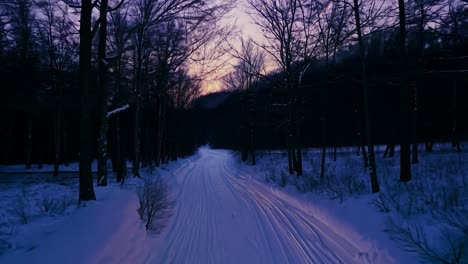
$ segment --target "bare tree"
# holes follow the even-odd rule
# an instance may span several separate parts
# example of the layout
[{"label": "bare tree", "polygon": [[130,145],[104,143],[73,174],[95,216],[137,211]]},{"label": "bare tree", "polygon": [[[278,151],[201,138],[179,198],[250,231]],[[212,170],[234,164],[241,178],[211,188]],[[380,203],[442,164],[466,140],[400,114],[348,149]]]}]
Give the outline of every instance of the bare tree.
[{"label": "bare tree", "polygon": [[[321,115],[322,135],[322,152],[320,173],[320,177],[324,177],[325,172],[325,168],[327,140],[327,127],[328,97],[328,92],[330,84],[330,73],[333,69],[336,62],[336,55],[338,51],[349,37],[351,37],[355,30],[349,27],[347,22],[351,20],[352,16],[352,9],[342,1],[328,0],[322,1],[311,1],[309,8],[315,13],[316,19],[316,23],[312,23],[318,27],[318,35],[317,42],[320,54],[325,59],[326,86],[324,90],[324,104]],[[336,145],[335,147],[335,158],[336,156]]]},{"label": "bare tree", "polygon": [[[32,10],[33,1],[27,0],[15,0],[2,3],[2,8],[5,12],[6,19],[3,34],[7,34],[5,37],[6,40],[11,39],[12,47],[17,50],[17,57],[16,64],[20,71],[20,76],[26,76],[26,74],[32,70],[33,63],[31,61],[33,53],[33,46],[35,38],[33,30],[33,24],[34,16]],[[28,170],[31,166],[31,161],[33,149],[33,113],[32,109],[27,109],[26,132],[25,156],[26,160],[25,164]],[[31,90],[28,78],[19,80],[18,86]],[[29,95],[27,99],[32,99],[34,98],[30,97],[33,91],[29,91]],[[34,103],[30,100],[29,104]]]},{"label": "bare tree", "polygon": [[251,157],[251,164],[256,165],[255,148],[255,118],[255,108],[254,85],[259,82],[265,71],[265,53],[256,46],[252,40],[241,39],[240,44],[240,51],[233,49],[230,53],[237,61],[233,70],[224,77],[224,85],[230,90],[237,90],[241,92],[241,112],[242,118],[241,122],[242,147],[241,152],[243,161],[247,161],[249,153]]},{"label": "bare tree", "polygon": [[[463,31],[468,27],[468,3],[465,1],[450,1],[446,15],[441,22],[441,33],[446,36],[448,46],[451,48],[451,58],[443,58],[446,60],[454,62],[461,59],[457,55],[457,50],[462,47],[463,39]],[[458,80],[452,77],[452,110],[451,108],[452,116],[452,124],[451,133],[452,145],[457,152],[461,152],[461,146],[459,136],[457,115],[458,107],[457,101],[458,85]],[[457,74],[457,70],[447,72],[447,74],[453,74],[456,78]]]},{"label": "bare tree", "polygon": [[[131,10],[134,18],[134,33],[135,97],[134,154],[133,171],[135,177],[139,175],[140,158],[141,152],[140,146],[141,142],[140,129],[140,115],[144,86],[156,88],[159,100],[158,121],[158,131],[156,153],[156,164],[158,164],[165,130],[165,106],[167,102],[166,92],[168,88],[169,73],[176,72],[176,69],[191,60],[200,60],[197,55],[202,48],[219,33],[218,27],[220,18],[228,12],[232,6],[232,1],[217,1],[213,2],[186,0],[172,0],[168,1],[156,0],[146,1],[137,1]],[[178,49],[171,49],[175,45],[179,45]],[[158,66],[150,65],[155,62]],[[156,70],[153,75],[152,68]],[[184,41],[174,41],[178,39]]]},{"label": "bare tree", "polygon": [[67,7],[59,1],[55,0],[42,0],[35,3],[42,15],[36,20],[38,25],[38,34],[40,35],[47,50],[48,58],[48,69],[50,76],[50,84],[55,94],[54,136],[54,176],[58,175],[59,166],[63,159],[62,155],[63,131],[63,94],[64,84],[60,82],[61,76],[67,65],[70,66],[74,51],[72,47],[73,43],[70,39],[71,33],[71,25],[67,13]]},{"label": "bare tree", "polygon": [[415,164],[419,162],[418,145],[418,133],[417,128],[419,116],[420,108],[418,91],[418,87],[422,86],[424,70],[423,60],[424,56],[425,45],[427,41],[426,33],[432,31],[431,24],[439,24],[440,22],[441,14],[444,8],[447,4],[447,0],[413,0],[407,2],[406,9],[407,25],[414,29],[408,28],[409,33],[413,33],[415,39],[417,44],[417,78],[416,85],[413,85],[412,94],[412,100],[411,104],[412,110],[412,150],[411,148],[412,156],[412,163]]},{"label": "bare tree", "polygon": [[255,23],[262,31],[267,42],[263,44],[259,44],[269,55],[273,57],[281,69],[284,75],[284,84],[288,92],[288,123],[287,127],[288,157],[288,166],[290,175],[296,172],[299,177],[302,173],[302,153],[300,139],[300,124],[298,115],[299,95],[299,91],[298,83],[300,72],[295,67],[295,63],[300,61],[302,48],[308,48],[308,46],[301,45],[302,33],[308,31],[301,31],[302,23],[300,9],[301,4],[299,0],[293,0],[289,1],[283,0],[278,1],[260,0],[248,0],[251,11],[251,16]]},{"label": "bare tree", "polygon": [[185,109],[189,108],[193,100],[199,96],[201,92],[201,80],[194,77],[190,75],[186,69],[181,69],[175,73],[174,79],[174,83],[170,87],[168,91],[169,96],[172,98],[173,104],[176,109]]},{"label": "bare tree", "polygon": [[98,87],[101,93],[100,118],[100,124],[98,140],[98,161],[97,184],[99,186],[107,186],[107,145],[108,123],[107,104],[108,106],[108,83],[107,79],[108,71],[108,62],[106,58],[107,26],[108,0],[101,0],[99,8],[99,40],[98,47],[98,67],[99,77]]},{"label": "bare tree", "polygon": [[147,62],[150,55],[151,47],[150,37],[149,33],[161,23],[173,20],[175,16],[187,9],[196,5],[198,1],[184,0],[172,0],[168,1],[156,0],[138,0],[131,9],[134,27],[132,30],[135,32],[134,37],[134,80],[135,105],[134,128],[133,138],[134,140],[133,163],[133,172],[134,176],[139,176],[140,159],[141,151],[141,142],[140,135],[141,131],[140,124],[141,100],[144,83],[144,62]]},{"label": "bare tree", "polygon": [[[363,30],[361,19],[363,8],[363,2],[359,3],[359,0],[353,0],[352,8],[354,12],[356,33],[357,35],[361,67],[361,83],[363,92],[364,110],[365,136],[368,149],[368,166],[370,177],[372,192],[374,193],[379,192],[379,186],[376,169],[375,154],[371,131],[371,126],[369,102],[369,89],[367,73],[366,50],[363,38]],[[381,13],[383,3],[375,10],[376,2],[372,0],[369,0],[366,4],[371,7],[365,11],[367,11],[366,15],[367,21],[372,21],[368,18],[374,17],[375,18],[382,14]]]},{"label": "bare tree", "polygon": [[399,14],[399,41],[400,63],[401,74],[400,76],[401,80],[400,89],[400,123],[401,121],[400,130],[400,181],[405,182],[409,181],[411,178],[410,143],[410,133],[408,133],[410,125],[409,113],[410,109],[409,102],[407,67],[407,63],[406,59],[407,55],[406,40],[406,13],[404,0],[398,0]]},{"label": "bare tree", "polygon": [[81,3],[80,26],[80,50],[79,54],[80,69],[81,103],[80,132],[80,151],[79,174],[80,184],[79,201],[95,200],[96,198],[94,191],[93,184],[91,166],[90,133],[90,128],[89,126],[91,122],[90,113],[90,94],[91,56],[92,39],[91,20],[93,5],[91,0],[82,0]]},{"label": "bare tree", "polygon": [[[128,80],[125,76],[130,75],[127,64],[131,59],[128,53],[130,50],[132,33],[128,18],[129,5],[128,4],[110,13],[109,36],[108,40],[110,48],[110,53],[113,60],[113,72],[112,76],[114,88],[112,94],[113,98],[113,102],[120,106],[129,103],[125,97],[123,96],[122,89],[129,85]],[[114,118],[115,137],[115,151],[113,157],[113,167],[116,174],[117,182],[122,182],[126,175],[126,160],[123,151],[123,146],[121,126],[121,116],[120,112],[115,114]]]}]

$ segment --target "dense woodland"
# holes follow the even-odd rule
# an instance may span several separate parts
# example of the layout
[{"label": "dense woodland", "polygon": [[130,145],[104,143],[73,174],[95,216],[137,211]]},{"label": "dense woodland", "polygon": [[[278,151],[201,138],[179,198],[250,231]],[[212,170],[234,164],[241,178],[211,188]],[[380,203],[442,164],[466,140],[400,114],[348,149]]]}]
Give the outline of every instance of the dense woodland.
[{"label": "dense woodland", "polygon": [[132,175],[139,176],[140,167],[157,166],[181,156],[192,154],[201,142],[193,137],[191,132],[195,126],[190,108],[191,101],[199,95],[204,74],[211,68],[197,70],[195,74],[190,71],[190,67],[198,68],[219,56],[215,44],[226,35],[228,28],[220,24],[220,19],[233,7],[230,1],[155,0],[117,1],[107,1],[12,0],[0,2],[0,47],[2,88],[0,97],[1,114],[4,122],[1,127],[2,139],[2,162],[6,164],[24,163],[28,169],[34,164],[55,163],[54,174],[58,173],[60,165],[79,160],[80,166],[80,200],[95,199],[90,160],[98,158],[98,185],[107,185],[107,160],[111,159],[118,182],[123,181],[127,173],[126,161],[132,161]]},{"label": "dense woodland", "polygon": [[[287,148],[289,173],[300,176],[302,172],[302,149],[306,147],[320,147],[322,152],[320,177],[324,177],[326,148],[347,145],[359,146],[364,166],[369,168],[373,192],[379,192],[378,178],[376,174],[374,144],[386,144],[385,156],[394,157],[395,145],[400,145],[400,181],[411,181],[411,163],[419,163],[418,144],[424,143],[425,151],[432,151],[435,141],[451,141],[455,151],[461,152],[461,140],[466,139],[467,127],[464,117],[468,110],[464,102],[468,95],[467,90],[468,13],[466,1],[371,1],[276,1],[250,0],[249,5],[253,21],[262,31],[266,41],[260,43],[253,39],[241,39],[241,48],[229,53],[238,61],[231,72],[224,77],[226,92],[210,96],[219,103],[206,112],[213,121],[207,137],[212,146],[240,150],[244,161],[255,164],[255,149]],[[265,60],[270,57],[275,63],[278,70],[266,72]]]},{"label": "dense woodland", "polygon": [[[118,181],[123,181],[127,175],[126,161],[132,161],[131,175],[138,176],[140,167],[156,166],[192,153],[201,145],[241,150],[243,160],[255,164],[255,149],[288,148],[289,173],[300,176],[302,172],[302,148],[315,146],[323,149],[345,145],[361,146],[365,166],[369,166],[373,192],[379,191],[375,165],[374,144],[387,144],[390,156],[396,144],[401,145],[401,181],[411,180],[411,162],[418,162],[417,143],[424,143],[428,152],[435,141],[452,141],[456,151],[461,151],[460,141],[466,138],[468,127],[466,122],[468,90],[468,2],[459,0],[410,0],[406,1],[350,0],[248,0],[246,7],[256,27],[264,34],[262,39],[239,38],[232,28],[220,21],[236,4],[232,1],[176,0],[84,0],[80,2],[52,0],[10,0],[0,2],[0,71],[2,87],[0,91],[1,139],[1,160],[4,164],[25,163],[27,167],[54,162],[56,175],[60,164],[80,160],[80,200],[95,199],[90,160],[98,159],[97,185],[107,185],[107,170],[114,170]],[[199,98],[203,80],[216,66],[222,56],[231,58],[232,70],[223,77],[223,92]],[[107,159],[112,160],[112,168],[107,168]],[[275,67],[266,69],[267,62],[273,63]]]}]

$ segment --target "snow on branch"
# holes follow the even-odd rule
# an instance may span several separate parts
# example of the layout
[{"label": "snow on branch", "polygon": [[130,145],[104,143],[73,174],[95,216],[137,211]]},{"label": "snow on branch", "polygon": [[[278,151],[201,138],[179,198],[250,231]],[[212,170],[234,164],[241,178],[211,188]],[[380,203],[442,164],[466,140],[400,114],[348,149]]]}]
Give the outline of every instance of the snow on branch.
[{"label": "snow on branch", "polygon": [[115,114],[123,111],[129,108],[130,106],[127,104],[126,104],[107,113],[107,117],[109,118],[111,116]]}]

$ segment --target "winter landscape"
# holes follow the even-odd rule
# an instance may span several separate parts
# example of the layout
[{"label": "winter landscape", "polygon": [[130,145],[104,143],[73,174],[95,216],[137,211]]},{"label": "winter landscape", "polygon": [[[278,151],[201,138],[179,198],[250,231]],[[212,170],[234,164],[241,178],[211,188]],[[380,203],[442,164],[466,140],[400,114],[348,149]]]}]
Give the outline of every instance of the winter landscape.
[{"label": "winter landscape", "polygon": [[462,0],[60,0],[9,0],[0,2],[0,200],[0,264],[119,263],[269,263],[414,264],[421,263],[468,264],[468,122],[468,1]]}]

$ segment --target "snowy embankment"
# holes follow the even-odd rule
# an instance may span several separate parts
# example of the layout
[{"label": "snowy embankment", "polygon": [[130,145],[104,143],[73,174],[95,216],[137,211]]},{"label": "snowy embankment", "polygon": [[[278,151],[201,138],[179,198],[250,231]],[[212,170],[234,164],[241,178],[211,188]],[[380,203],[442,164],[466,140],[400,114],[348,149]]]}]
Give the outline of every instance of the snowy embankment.
[{"label": "snowy embankment", "polygon": [[[140,205],[136,191],[137,187],[142,185],[142,180],[130,176],[124,185],[117,184],[110,174],[110,184],[106,187],[95,187],[97,201],[84,202],[78,205],[78,180],[75,166],[73,164],[65,169],[69,173],[55,177],[45,172],[52,166],[46,165],[40,170],[34,168],[24,172],[24,166],[5,166],[1,168],[4,173],[9,172],[14,173],[0,175],[0,263],[48,263],[144,263],[149,253],[149,238],[143,221],[141,221],[137,210]],[[186,160],[181,160],[159,170],[165,179],[173,178],[167,174],[186,164]],[[154,177],[156,172],[145,169],[141,171],[142,177]]]},{"label": "snowy embankment", "polygon": [[438,144],[433,153],[426,153],[421,147],[420,152],[420,162],[412,166],[413,179],[407,183],[400,183],[399,178],[399,157],[389,158],[382,158],[383,152],[377,152],[377,169],[381,190],[380,194],[370,194],[369,176],[363,166],[362,156],[356,155],[352,148],[339,149],[336,162],[333,162],[333,151],[327,152],[325,177],[320,180],[320,151],[316,149],[304,151],[304,175],[298,178],[287,173],[287,157],[285,151],[269,151],[257,152],[257,166],[251,166],[237,161],[237,165],[244,173],[270,185],[281,192],[295,197],[305,204],[311,204],[326,223],[340,222],[337,226],[357,234],[365,241],[370,241],[377,248],[383,248],[399,263],[468,263],[468,172],[467,153],[455,153],[448,144]]},{"label": "snowy embankment", "polygon": [[97,202],[82,203],[78,208],[71,209],[68,215],[56,216],[48,216],[43,219],[32,220],[23,226],[15,226],[22,229],[13,240],[12,249],[0,258],[0,263],[119,263],[119,261],[130,262],[144,256],[146,231],[136,212],[138,205],[137,198],[133,191],[121,190],[117,185],[104,188],[96,188]]}]

